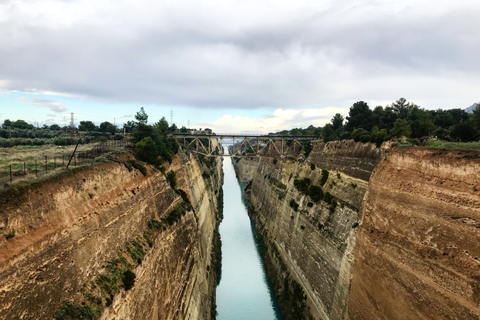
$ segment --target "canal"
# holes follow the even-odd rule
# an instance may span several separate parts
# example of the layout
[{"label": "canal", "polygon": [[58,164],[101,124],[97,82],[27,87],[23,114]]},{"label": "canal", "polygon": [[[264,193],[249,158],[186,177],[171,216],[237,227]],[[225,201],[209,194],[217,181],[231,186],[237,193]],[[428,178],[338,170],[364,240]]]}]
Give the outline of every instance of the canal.
[{"label": "canal", "polygon": [[218,320],[252,320],[256,319],[263,320],[281,320],[276,300],[269,281],[266,275],[266,271],[253,232],[253,224],[247,214],[246,203],[242,196],[243,187],[236,178],[231,158],[227,157],[223,161],[224,179],[224,217],[219,227],[222,243],[222,270],[216,294]]}]

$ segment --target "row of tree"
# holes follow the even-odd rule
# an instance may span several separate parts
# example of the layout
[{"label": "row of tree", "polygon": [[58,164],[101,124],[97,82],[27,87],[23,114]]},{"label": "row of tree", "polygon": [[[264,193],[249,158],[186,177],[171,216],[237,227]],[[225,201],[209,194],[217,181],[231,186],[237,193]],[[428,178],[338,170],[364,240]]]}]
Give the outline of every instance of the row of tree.
[{"label": "row of tree", "polygon": [[305,129],[296,128],[291,130],[279,132],[276,134],[309,135],[315,135],[321,137],[325,142],[334,140],[347,139],[353,139],[357,141],[380,143],[395,137],[420,138],[434,136],[446,141],[475,141],[480,139],[480,108],[476,108],[471,114],[461,109],[439,110],[426,110],[403,98],[399,99],[386,107],[378,106],[372,110],[366,102],[360,101],[353,104],[346,119],[338,112],[325,127],[316,127],[310,126]]}]

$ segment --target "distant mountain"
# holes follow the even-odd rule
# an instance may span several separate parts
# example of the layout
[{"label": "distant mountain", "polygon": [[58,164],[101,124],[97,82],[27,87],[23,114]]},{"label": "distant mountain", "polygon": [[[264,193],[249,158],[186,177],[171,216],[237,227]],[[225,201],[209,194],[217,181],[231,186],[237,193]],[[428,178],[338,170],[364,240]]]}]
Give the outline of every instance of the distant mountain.
[{"label": "distant mountain", "polygon": [[468,113],[472,113],[478,105],[479,104],[475,103],[473,105],[465,109],[466,112]]}]

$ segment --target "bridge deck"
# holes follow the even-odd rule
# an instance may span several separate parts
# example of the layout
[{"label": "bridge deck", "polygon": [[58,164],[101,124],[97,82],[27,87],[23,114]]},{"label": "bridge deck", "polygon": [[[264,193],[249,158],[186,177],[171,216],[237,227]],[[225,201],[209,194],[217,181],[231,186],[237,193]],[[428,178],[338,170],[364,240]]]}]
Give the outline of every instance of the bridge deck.
[{"label": "bridge deck", "polygon": [[321,138],[317,136],[283,135],[266,135],[244,134],[201,134],[179,133],[174,133],[173,136],[180,138],[192,139],[199,138],[205,138],[228,139],[261,139],[284,140],[313,140]]}]

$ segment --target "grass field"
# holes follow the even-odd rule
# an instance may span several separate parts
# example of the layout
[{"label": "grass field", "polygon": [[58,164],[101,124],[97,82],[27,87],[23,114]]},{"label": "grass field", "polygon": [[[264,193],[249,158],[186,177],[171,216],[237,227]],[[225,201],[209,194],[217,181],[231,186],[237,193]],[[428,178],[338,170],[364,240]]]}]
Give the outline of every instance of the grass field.
[{"label": "grass field", "polygon": [[480,151],[480,141],[468,142],[455,142],[437,141],[433,141],[429,143],[429,147],[436,148],[446,149],[463,150],[473,150]]},{"label": "grass field", "polygon": [[[44,179],[53,176],[65,170],[65,168],[76,146],[68,146],[44,145],[42,146],[19,146],[8,148],[0,148],[0,191],[15,184],[22,183],[32,180]],[[99,157],[100,151],[100,144],[89,144],[79,145],[76,152],[76,156],[72,161],[70,167],[90,165],[95,162],[102,162],[102,156]],[[119,150],[124,149],[120,142],[110,141],[107,145],[103,145],[102,150]]]}]

